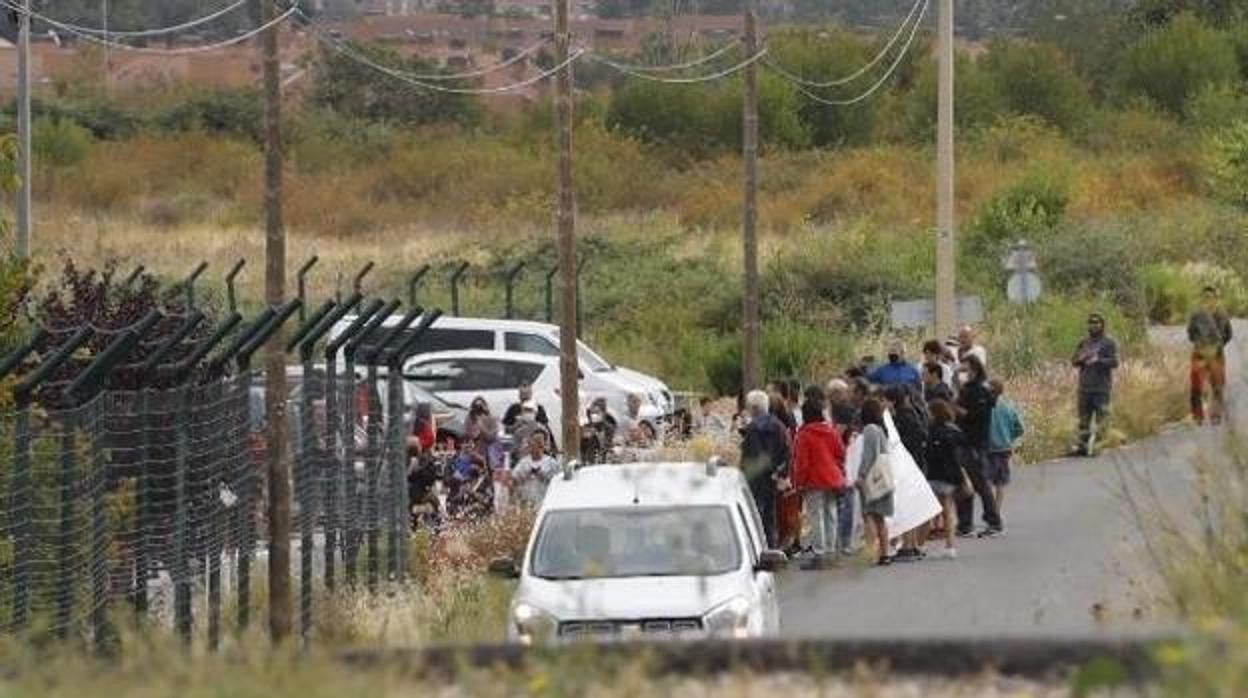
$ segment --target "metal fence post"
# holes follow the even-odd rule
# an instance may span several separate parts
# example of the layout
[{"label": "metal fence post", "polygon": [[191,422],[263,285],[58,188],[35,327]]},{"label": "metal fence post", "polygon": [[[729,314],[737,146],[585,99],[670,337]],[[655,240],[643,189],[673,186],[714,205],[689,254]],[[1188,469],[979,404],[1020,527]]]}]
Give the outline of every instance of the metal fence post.
[{"label": "metal fence post", "polygon": [[13,518],[14,534],[14,562],[12,586],[12,622],[16,631],[25,630],[28,621],[30,568],[34,546],[31,541],[32,515],[30,490],[31,486],[31,451],[30,410],[28,401],[19,401],[15,418],[14,455],[14,467],[11,478],[10,495],[10,514]]},{"label": "metal fence post", "polygon": [[450,279],[451,300],[452,316],[460,316],[459,289],[459,283],[469,266],[469,262],[461,262],[452,273]]},{"label": "metal fence post", "polygon": [[56,633],[63,638],[69,637],[75,598],[74,542],[74,520],[76,516],[76,494],[78,475],[75,435],[77,415],[75,410],[67,410],[63,413],[61,439],[60,504],[59,571],[57,586]]},{"label": "metal fence post", "polygon": [[514,287],[517,279],[526,266],[524,261],[519,262],[508,271],[505,278],[505,319],[513,319],[514,315]]},{"label": "metal fence post", "polygon": [[[96,653],[103,654],[111,650],[114,637],[108,618],[108,549],[111,543],[107,523],[107,506],[106,497],[108,461],[104,451],[102,433],[90,434],[92,453],[92,544],[91,567],[94,572],[91,578],[92,610],[91,624]],[[100,410],[105,403],[103,396],[97,396],[91,410]],[[103,417],[97,411],[95,424],[103,426]]]},{"label": "metal fence post", "polygon": [[177,389],[175,407],[176,453],[174,551],[174,589],[175,593],[174,610],[175,631],[185,645],[189,646],[191,642],[192,623],[191,575],[189,559],[190,535],[188,517],[188,472],[190,437],[190,407],[189,390],[184,386]]}]

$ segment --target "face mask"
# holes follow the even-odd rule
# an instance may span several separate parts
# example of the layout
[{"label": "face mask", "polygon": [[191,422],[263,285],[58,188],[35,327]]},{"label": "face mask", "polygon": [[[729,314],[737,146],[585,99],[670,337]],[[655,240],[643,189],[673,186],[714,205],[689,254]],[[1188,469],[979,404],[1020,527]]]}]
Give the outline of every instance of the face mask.
[{"label": "face mask", "polygon": [[968,382],[970,378],[970,375],[969,371],[962,370],[957,372],[957,375],[959,382],[964,383]]}]

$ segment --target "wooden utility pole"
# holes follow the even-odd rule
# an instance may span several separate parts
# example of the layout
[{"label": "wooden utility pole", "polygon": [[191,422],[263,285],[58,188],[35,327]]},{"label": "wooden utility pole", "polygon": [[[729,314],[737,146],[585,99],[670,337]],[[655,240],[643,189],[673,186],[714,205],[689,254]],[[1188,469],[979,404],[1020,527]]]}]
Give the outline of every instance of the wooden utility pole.
[{"label": "wooden utility pole", "polygon": [[956,287],[956,257],[954,119],[954,15],[953,0],[939,0],[938,36],[939,48],[938,81],[937,176],[937,258],[935,303],[937,336],[946,337],[953,333],[958,322]]},{"label": "wooden utility pole", "polygon": [[572,169],[573,70],[570,60],[571,37],[569,24],[570,0],[556,0],[555,33],[557,60],[564,67],[558,72],[556,122],[558,133],[558,211],[557,215],[560,304],[560,358],[562,414],[562,446],[568,460],[580,457],[580,437],[579,366],[577,351],[577,318],[578,314],[577,263],[575,224],[575,204]]},{"label": "wooden utility pole", "polygon": [[[743,156],[744,168],[743,216],[742,220],[744,272],[742,332],[743,336],[743,388],[747,391],[760,387],[761,344],[760,289],[758,262],[757,216],[758,120],[758,99],[757,62],[751,62],[744,70]],[[757,15],[754,0],[744,0],[744,34],[747,57],[755,56],[758,52]]]},{"label": "wooden utility pole", "polygon": [[[290,636],[292,627],[290,546],[291,522],[290,472],[287,449],[286,375],[283,333],[279,331],[266,348],[265,404],[266,408],[269,508],[269,628],[272,642],[277,645]],[[265,269],[266,303],[275,309],[286,301],[286,245],[282,211],[281,101],[279,49],[280,24],[275,24],[262,33],[265,148],[265,184],[264,199],[266,230],[266,265]],[[277,17],[275,0],[261,0],[261,23],[269,23]]]},{"label": "wooden utility pole", "polygon": [[18,95],[18,170],[20,185],[18,192],[15,243],[17,256],[23,260],[30,257],[32,187],[31,144],[31,133],[30,36],[31,22],[30,18],[31,0],[22,0],[22,10],[19,14],[17,91]]}]

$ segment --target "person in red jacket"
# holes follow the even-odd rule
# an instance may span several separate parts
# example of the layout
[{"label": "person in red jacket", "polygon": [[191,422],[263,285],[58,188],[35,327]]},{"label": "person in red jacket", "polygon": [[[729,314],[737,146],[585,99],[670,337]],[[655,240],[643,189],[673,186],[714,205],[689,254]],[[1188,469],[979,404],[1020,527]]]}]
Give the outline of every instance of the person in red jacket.
[{"label": "person in red jacket", "polygon": [[832,558],[841,547],[838,543],[837,501],[845,492],[847,485],[844,469],[845,447],[838,430],[825,419],[823,402],[816,400],[807,400],[802,407],[803,424],[797,432],[792,483],[801,494],[804,526],[808,531],[805,566],[813,570]]}]

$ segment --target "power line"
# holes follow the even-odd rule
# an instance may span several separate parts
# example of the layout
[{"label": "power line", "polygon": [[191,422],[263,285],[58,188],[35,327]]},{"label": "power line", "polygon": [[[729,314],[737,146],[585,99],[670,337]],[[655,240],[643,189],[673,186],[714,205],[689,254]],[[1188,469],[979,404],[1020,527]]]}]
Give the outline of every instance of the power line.
[{"label": "power line", "polygon": [[235,11],[247,4],[250,0],[237,0],[236,2],[212,13],[177,25],[160,28],[134,31],[117,31],[106,28],[87,27],[64,22],[60,24],[61,28],[87,34],[98,35],[108,37],[137,38],[167,35],[183,31],[211,22]]},{"label": "power line", "polygon": [[[475,71],[453,74],[442,73],[434,74],[421,74],[394,69],[396,73],[412,80],[423,81],[448,81],[475,78],[487,75],[503,70],[520,62],[550,43],[551,38],[543,38],[538,42],[525,48],[509,59]],[[314,33],[318,33],[326,40],[345,48],[349,45],[348,41],[338,39],[327,33],[324,27],[300,10],[296,10],[297,14],[308,23],[308,28]]]},{"label": "power line", "polygon": [[[791,82],[808,87],[821,88],[845,85],[857,80],[875,67],[893,48],[922,6],[925,13],[927,0],[916,0],[910,11],[887,43],[876,55],[872,60],[853,73],[844,77],[825,81],[817,81],[804,78],[786,69],[778,63],[770,59],[764,62],[770,69],[783,76]],[[921,23],[922,15],[916,20]]]},{"label": "power line", "polygon": [[529,79],[494,88],[456,88],[424,82],[410,78],[401,71],[382,65],[355,51],[324,36],[320,32],[312,31],[319,41],[339,54],[375,71],[417,88],[451,94],[482,95],[501,94],[533,85],[551,77],[587,53],[583,50],[574,53],[565,61]]},{"label": "power line", "polygon": [[731,75],[753,64],[761,59],[767,54],[768,50],[764,47],[756,53],[733,66],[718,72],[706,75],[686,78],[670,78],[654,76],[635,70],[622,68],[609,62],[605,62],[599,57],[589,53],[588,58],[612,68],[622,73],[639,79],[668,84],[694,84],[715,81]]},{"label": "power line", "polygon": [[[78,37],[83,40],[106,47],[129,52],[152,55],[169,56],[191,55],[210,52],[242,43],[289,19],[297,11],[297,7],[292,7],[269,22],[230,39],[212,44],[176,49],[157,49],[132,46],[128,44],[110,41],[90,33],[81,31],[67,24],[32,11],[28,13],[31,18],[45,23]],[[26,10],[9,0],[0,0],[1,5],[20,14],[27,14]]]},{"label": "power line", "polygon": [[918,20],[914,22],[909,36],[905,44],[885,73],[872,85],[864,92],[852,98],[846,99],[831,99],[822,97],[810,91],[800,84],[781,74],[783,78],[794,84],[797,90],[808,98],[817,103],[828,106],[850,106],[862,102],[869,98],[876,92],[892,77],[912,46],[927,11],[927,2],[924,0],[921,13]]},{"label": "power line", "polygon": [[681,63],[655,66],[619,63],[602,56],[597,56],[593,59],[620,71],[655,72],[674,72],[700,66],[713,61],[735,48],[740,42],[735,38],[732,42],[705,56]]}]

